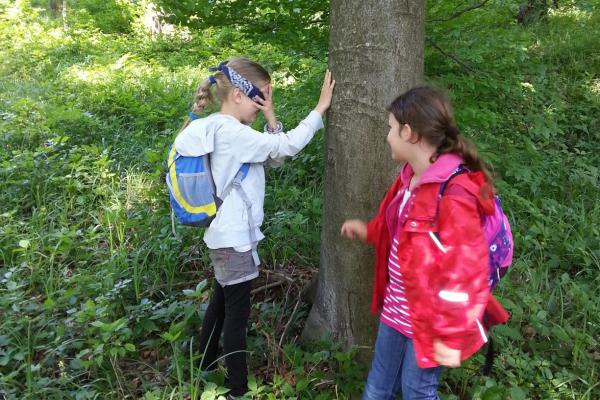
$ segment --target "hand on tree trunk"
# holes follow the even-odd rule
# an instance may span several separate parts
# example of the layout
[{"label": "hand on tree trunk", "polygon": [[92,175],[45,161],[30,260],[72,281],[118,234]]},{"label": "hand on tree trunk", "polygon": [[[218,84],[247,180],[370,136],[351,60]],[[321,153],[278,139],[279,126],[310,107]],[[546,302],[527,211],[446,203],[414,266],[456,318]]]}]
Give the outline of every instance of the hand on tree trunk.
[{"label": "hand on tree trunk", "polygon": [[335,86],[335,80],[332,79],[332,75],[330,70],[327,70],[325,75],[323,84],[319,100],[317,105],[314,110],[318,112],[323,116],[326,111],[330,107],[333,93],[333,90]]}]

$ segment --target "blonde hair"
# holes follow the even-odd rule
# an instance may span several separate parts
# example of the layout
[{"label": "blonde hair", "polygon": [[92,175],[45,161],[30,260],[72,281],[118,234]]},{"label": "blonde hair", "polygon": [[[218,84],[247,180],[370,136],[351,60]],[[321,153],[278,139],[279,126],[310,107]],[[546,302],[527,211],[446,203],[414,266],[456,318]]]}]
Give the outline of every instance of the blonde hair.
[{"label": "blonde hair", "polygon": [[[210,78],[206,79],[200,83],[195,92],[191,112],[197,115],[203,112],[203,111],[208,104],[214,102],[215,94],[221,103],[225,100],[234,87],[222,70],[214,73],[215,87],[213,96]],[[271,78],[266,69],[259,64],[253,61],[243,57],[236,57],[229,60],[226,65],[251,82],[256,86],[260,86],[271,82]],[[181,129],[183,129],[192,121],[189,117]]]}]

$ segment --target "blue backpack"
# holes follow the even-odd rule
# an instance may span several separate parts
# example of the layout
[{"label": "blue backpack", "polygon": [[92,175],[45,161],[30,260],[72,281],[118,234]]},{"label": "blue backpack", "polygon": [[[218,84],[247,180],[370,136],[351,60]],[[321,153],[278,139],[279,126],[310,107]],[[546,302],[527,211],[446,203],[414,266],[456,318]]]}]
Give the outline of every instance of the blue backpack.
[{"label": "blue backpack", "polygon": [[199,227],[208,227],[216,215],[218,209],[232,188],[238,188],[245,203],[247,199],[241,188],[241,181],[246,177],[250,165],[246,163],[242,165],[231,185],[224,192],[221,198],[217,197],[215,186],[210,167],[210,154],[194,157],[181,156],[173,145],[168,154],[168,165],[166,177],[166,183],[168,188],[172,212],[183,225]]}]

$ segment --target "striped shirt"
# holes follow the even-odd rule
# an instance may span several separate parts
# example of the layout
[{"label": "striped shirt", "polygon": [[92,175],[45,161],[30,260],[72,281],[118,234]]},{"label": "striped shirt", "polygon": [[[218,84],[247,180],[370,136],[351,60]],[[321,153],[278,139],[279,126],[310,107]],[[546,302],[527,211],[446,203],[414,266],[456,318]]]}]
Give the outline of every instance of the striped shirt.
[{"label": "striped shirt", "polygon": [[[409,305],[405,295],[404,285],[399,263],[398,254],[398,244],[402,227],[398,226],[392,240],[390,253],[388,259],[388,270],[389,280],[385,291],[383,309],[379,320],[409,338],[412,338],[413,334],[409,311]],[[409,190],[405,190],[401,204],[398,210],[399,214],[402,212],[411,194]]]}]

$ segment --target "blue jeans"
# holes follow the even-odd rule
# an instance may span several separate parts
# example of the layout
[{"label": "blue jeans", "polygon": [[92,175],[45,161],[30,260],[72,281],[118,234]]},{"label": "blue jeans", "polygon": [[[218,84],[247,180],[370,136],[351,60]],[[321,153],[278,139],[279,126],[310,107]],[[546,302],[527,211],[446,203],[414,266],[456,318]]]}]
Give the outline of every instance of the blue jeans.
[{"label": "blue jeans", "polygon": [[439,377],[442,371],[442,367],[426,368],[418,368],[412,340],[385,324],[380,323],[375,346],[375,353],[362,398],[364,400],[394,400],[401,392],[403,400],[439,400],[437,393]]}]

